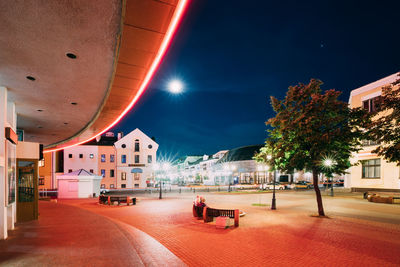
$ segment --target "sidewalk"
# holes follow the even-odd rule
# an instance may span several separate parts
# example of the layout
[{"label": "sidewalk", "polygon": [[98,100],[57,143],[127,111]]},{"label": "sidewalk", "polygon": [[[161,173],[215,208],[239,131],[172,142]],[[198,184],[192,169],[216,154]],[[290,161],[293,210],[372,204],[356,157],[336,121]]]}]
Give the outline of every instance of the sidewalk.
[{"label": "sidewalk", "polygon": [[73,206],[40,201],[39,206],[39,220],[26,223],[17,224],[16,230],[9,232],[9,239],[0,241],[0,266],[129,266],[158,266],[162,265],[175,266],[184,266],[183,262],[153,238],[133,227]]}]

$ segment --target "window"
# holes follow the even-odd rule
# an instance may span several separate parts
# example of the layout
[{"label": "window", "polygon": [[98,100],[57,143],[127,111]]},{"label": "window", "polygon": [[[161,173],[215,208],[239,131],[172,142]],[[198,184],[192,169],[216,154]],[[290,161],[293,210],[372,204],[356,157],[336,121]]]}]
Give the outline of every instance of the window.
[{"label": "window", "polygon": [[137,188],[139,187],[139,184],[135,184],[134,187]]},{"label": "window", "polygon": [[365,179],[372,178],[380,178],[380,159],[372,159],[368,160],[363,160],[361,161],[362,165],[362,178],[367,178]]},{"label": "window", "polygon": [[101,154],[101,162],[106,162],[106,155],[105,154]]},{"label": "window", "polygon": [[79,154],[79,158],[83,158],[83,154]]},{"label": "window", "polygon": [[74,156],[71,154],[69,154],[69,158],[72,158]]},{"label": "window", "polygon": [[90,169],[90,173],[93,173],[93,169]]},{"label": "window", "polygon": [[114,177],[114,169],[110,169],[110,177]]},{"label": "window", "polygon": [[152,155],[148,155],[148,163],[152,163]]},{"label": "window", "polygon": [[139,152],[139,141],[137,138],[135,141],[135,147],[134,151],[137,152]]},{"label": "window", "polygon": [[135,155],[135,163],[139,163],[139,155]]},{"label": "window", "polygon": [[105,184],[101,184],[101,189],[104,189],[105,188]]},{"label": "window", "polygon": [[376,141],[372,140],[362,140],[362,145],[365,146],[372,146],[380,144]]},{"label": "window", "polygon": [[126,155],[121,155],[121,163],[126,163]]},{"label": "window", "polygon": [[70,169],[69,168],[68,173],[71,173],[72,171],[72,169]]},{"label": "window", "polygon": [[114,162],[115,158],[115,155],[114,154],[110,154],[110,162]]},{"label": "window", "polygon": [[44,185],[45,184],[44,181],[44,177],[39,177],[39,185]]},{"label": "window", "polygon": [[45,166],[45,162],[43,158],[42,160],[39,161],[38,164],[39,167],[44,167]]},{"label": "window", "polygon": [[126,184],[121,184],[121,188],[126,188]]},{"label": "window", "polygon": [[101,169],[101,176],[104,177],[105,177],[105,172],[106,174],[105,169]]},{"label": "window", "polygon": [[126,148],[126,144],[122,144],[121,146],[122,148]]},{"label": "window", "polygon": [[110,189],[113,189],[114,188],[114,184],[110,184]]},{"label": "window", "polygon": [[90,154],[89,158],[90,156],[90,159],[92,159],[94,158],[94,154]]},{"label": "window", "polygon": [[121,172],[121,180],[126,180],[126,172]]},{"label": "window", "polygon": [[150,143],[148,146],[149,149],[152,149],[152,145]]},{"label": "window", "polygon": [[363,101],[363,108],[370,112],[377,112],[375,111],[379,110],[379,105],[381,100],[381,96],[379,96]]},{"label": "window", "polygon": [[140,174],[138,173],[134,173],[134,180],[140,180]]}]

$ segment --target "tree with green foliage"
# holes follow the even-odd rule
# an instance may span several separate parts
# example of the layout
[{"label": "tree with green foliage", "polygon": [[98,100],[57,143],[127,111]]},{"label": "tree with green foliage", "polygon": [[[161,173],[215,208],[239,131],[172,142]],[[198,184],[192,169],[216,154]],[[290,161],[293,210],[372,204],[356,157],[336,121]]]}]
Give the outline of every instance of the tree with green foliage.
[{"label": "tree with green foliage", "polygon": [[[271,118],[265,123],[269,128],[265,145],[255,157],[256,160],[264,162],[269,165],[271,170],[277,170],[291,173],[295,170],[304,170],[311,171],[313,176],[313,183],[318,206],[318,212],[320,216],[325,216],[321,195],[318,185],[318,177],[320,173],[330,176],[334,173],[339,174],[344,174],[351,164],[349,159],[352,153],[358,151],[361,146],[361,141],[365,135],[364,129],[368,124],[369,114],[360,108],[350,109],[347,103],[339,100],[340,92],[332,89],[322,93],[321,87],[322,81],[312,79],[309,84],[300,84],[289,87],[286,97],[281,101],[271,96],[271,104],[276,114],[275,118]],[[328,158],[332,164],[328,169],[323,163]]]},{"label": "tree with green foliage", "polygon": [[372,121],[369,133],[370,133],[370,139],[376,141],[379,145],[376,149],[372,151],[382,157],[389,162],[395,162],[400,167],[400,86],[400,78],[390,85],[382,88],[382,93],[377,110],[377,118]]}]

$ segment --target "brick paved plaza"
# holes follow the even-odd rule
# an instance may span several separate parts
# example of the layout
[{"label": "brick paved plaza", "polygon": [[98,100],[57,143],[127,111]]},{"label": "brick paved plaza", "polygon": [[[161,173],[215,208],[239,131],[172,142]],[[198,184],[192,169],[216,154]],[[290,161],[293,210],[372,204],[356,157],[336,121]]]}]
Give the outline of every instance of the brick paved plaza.
[{"label": "brick paved plaza", "polygon": [[[159,247],[155,240],[172,252],[167,258],[171,260],[164,265],[170,266],[180,264],[173,254],[189,266],[271,266],[275,265],[292,266],[400,266],[400,205],[379,204],[367,202],[360,194],[345,193],[334,197],[324,196],[324,203],[328,219],[311,216],[317,213],[314,192],[292,192],[277,193],[277,211],[271,211],[268,206],[251,206],[255,203],[271,203],[271,194],[227,194],[209,193],[203,194],[209,206],[219,208],[238,208],[246,212],[246,216],[240,218],[239,228],[216,229],[214,222],[206,224],[201,220],[193,218],[191,207],[195,193],[177,194],[166,194],[165,199],[159,200],[156,195],[139,195],[137,206],[109,206],[99,205],[95,199],[67,200],[56,203],[42,202],[40,207],[46,212],[39,219],[39,224],[46,220],[45,216],[51,212],[63,213],[64,209],[79,215],[75,218],[84,222],[83,216],[92,218],[91,227],[75,223],[74,228],[77,233],[82,226],[86,232],[94,231],[97,233],[88,236],[99,236],[90,241],[63,243],[62,249],[67,250],[68,244],[78,251],[80,246],[84,246],[89,253],[85,262],[85,253],[74,260],[86,266],[104,266],[110,263],[129,265],[163,265],[153,259],[159,255],[161,261],[168,252]],[[121,225],[130,225],[135,228],[154,238],[153,242],[139,248],[134,248],[120,242],[126,242],[126,237],[120,234]],[[54,251],[61,248],[61,241],[55,244],[41,244],[39,249],[53,251],[53,261],[57,261],[57,255]],[[146,251],[154,258],[145,263],[135,264],[132,255],[137,253],[143,260]],[[74,230],[69,228],[63,232],[59,230],[54,237],[61,234],[72,235],[71,242],[80,236],[73,234]],[[43,257],[37,261],[45,265],[50,263]],[[108,224],[102,225],[98,219],[103,218]],[[19,258],[16,254],[12,262],[19,263]],[[41,235],[46,235],[46,228],[42,228]],[[3,242],[0,251],[7,249]],[[96,256],[110,260],[96,260]],[[60,224],[60,228],[65,228],[66,224]],[[107,239],[109,244],[103,247]],[[104,215],[112,220],[104,219]]]}]

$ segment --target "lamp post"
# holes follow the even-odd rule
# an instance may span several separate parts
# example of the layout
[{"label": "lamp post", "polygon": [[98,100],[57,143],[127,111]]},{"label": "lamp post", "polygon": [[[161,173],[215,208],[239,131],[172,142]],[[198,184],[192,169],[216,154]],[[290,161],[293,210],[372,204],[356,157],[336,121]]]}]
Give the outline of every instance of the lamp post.
[{"label": "lamp post", "polygon": [[[274,169],[274,173],[273,186],[273,194],[272,199],[271,210],[276,210],[276,188],[275,188],[277,172],[275,167]],[[272,156],[271,155],[267,155],[267,159],[270,160],[272,159]]]},{"label": "lamp post", "polygon": [[156,163],[153,165],[153,169],[155,173],[156,178],[157,176],[157,172],[159,175],[158,174],[159,180],[159,199],[162,199],[162,183],[163,185],[162,177],[166,176],[167,171],[169,170],[171,166],[169,162],[163,162],[162,164]]}]

